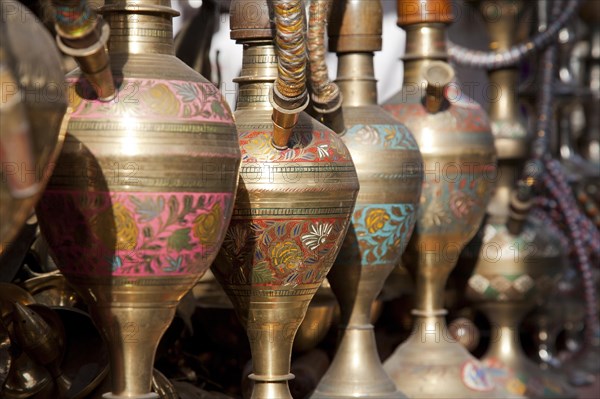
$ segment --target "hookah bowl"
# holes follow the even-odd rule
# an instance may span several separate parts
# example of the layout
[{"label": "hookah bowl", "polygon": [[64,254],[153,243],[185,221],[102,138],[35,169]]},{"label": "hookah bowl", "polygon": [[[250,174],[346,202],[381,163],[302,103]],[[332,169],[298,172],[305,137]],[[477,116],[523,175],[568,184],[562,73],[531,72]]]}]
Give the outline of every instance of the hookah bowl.
[{"label": "hookah bowl", "polygon": [[548,370],[543,370],[525,355],[519,341],[518,327],[522,319],[552,291],[564,270],[565,261],[561,243],[553,234],[546,230],[541,222],[529,216],[522,231],[516,235],[510,233],[505,224],[488,223],[483,230],[482,245],[473,273],[468,283],[466,297],[489,318],[492,328],[492,334],[489,347],[482,360],[489,370],[497,384],[503,386],[510,394],[526,398],[573,398],[577,395],[558,375]]},{"label": "hookah bowl", "polygon": [[255,381],[252,398],[291,398],[287,380],[294,378],[290,371],[290,360],[294,337],[305,315],[310,301],[326,276],[338,253],[348,228],[359,186],[355,168],[348,150],[336,134],[303,112],[299,114],[297,124],[293,127],[287,148],[278,150],[272,143],[274,132],[270,96],[276,79],[278,58],[273,41],[274,34],[266,1],[253,2],[261,10],[257,19],[243,18],[244,1],[233,1],[231,5],[231,37],[244,45],[243,67],[239,79],[239,95],[235,115],[242,155],[242,165],[233,216],[221,250],[211,270],[230,298],[242,323],[246,329],[251,347],[253,372],[249,378]]},{"label": "hookah bowl", "polygon": [[495,147],[488,118],[480,106],[461,92],[453,80],[454,72],[446,62],[445,27],[452,19],[450,3],[446,1],[419,2],[413,1],[398,1],[398,24],[407,31],[407,40],[403,89],[384,104],[384,108],[409,128],[418,143],[424,162],[425,179],[422,190],[415,230],[403,258],[403,263],[413,274],[416,281],[415,322],[411,336],[384,362],[384,367],[399,389],[409,397],[483,398],[501,395],[483,366],[463,347],[450,336],[444,317],[447,313],[443,308],[445,283],[463,248],[477,232],[486,210],[497,175]]},{"label": "hookah bowl", "polygon": [[53,177],[37,209],[41,229],[54,253],[62,273],[88,304],[91,314],[109,348],[113,392],[104,395],[108,398],[156,398],[156,394],[150,393],[155,352],[160,338],[172,320],[178,302],[210,266],[223,240],[233,207],[240,156],[233,116],[216,88],[201,76],[173,56],[172,17],[178,15],[167,0],[141,0],[132,5],[120,0],[106,2],[101,11],[112,29],[108,45],[112,71],[119,91],[112,100],[100,101],[77,69],[66,77],[73,112],[63,150],[57,163]]},{"label": "hookah bowl", "polygon": [[343,2],[343,13],[332,13],[329,24],[330,50],[339,53],[337,81],[343,96],[342,109],[346,129],[342,137],[353,158],[361,187],[348,233],[333,267],[327,277],[340,305],[341,316],[339,345],[332,363],[310,398],[404,398],[383,369],[377,350],[371,318],[371,308],[386,279],[399,262],[413,231],[422,182],[422,161],[418,146],[409,130],[377,105],[377,93],[373,67],[373,52],[381,49],[382,8],[379,1],[364,1],[351,0]]},{"label": "hookah bowl", "polygon": [[52,172],[53,163],[57,156],[64,136],[68,119],[67,104],[60,58],[54,41],[39,20],[24,6],[13,0],[2,1],[0,13],[2,37],[0,45],[0,158],[2,165],[0,175],[0,255],[10,246],[39,198]]}]

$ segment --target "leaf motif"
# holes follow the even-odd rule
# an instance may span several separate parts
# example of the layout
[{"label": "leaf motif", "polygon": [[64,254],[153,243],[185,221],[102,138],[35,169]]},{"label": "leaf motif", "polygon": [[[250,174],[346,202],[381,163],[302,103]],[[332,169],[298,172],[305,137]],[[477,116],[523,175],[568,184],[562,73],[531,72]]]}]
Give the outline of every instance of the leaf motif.
[{"label": "leaf motif", "polygon": [[178,256],[176,259],[170,258],[172,257],[167,257],[167,260],[169,264],[169,266],[164,269],[165,271],[170,272],[178,271],[181,267],[182,263],[182,256]]},{"label": "leaf motif", "polygon": [[273,281],[273,276],[271,272],[268,268],[266,262],[259,262],[252,270],[252,283],[269,283]]},{"label": "leaf motif", "polygon": [[190,228],[177,229],[179,230],[174,231],[172,235],[168,237],[167,242],[167,247],[172,250],[179,251],[185,249],[189,250],[193,248],[192,244],[190,242]]},{"label": "leaf motif", "polygon": [[193,203],[193,197],[190,195],[185,195],[183,201],[184,204],[183,215],[187,215],[188,214],[192,211]]},{"label": "leaf motif", "polygon": [[139,216],[141,222],[149,222],[153,220],[161,214],[163,210],[164,206],[164,199],[161,197],[158,198],[156,202],[151,198],[148,198],[144,200],[140,200],[140,199],[134,196],[130,196],[130,200],[136,207],[135,211]]},{"label": "leaf motif", "polygon": [[214,101],[213,103],[212,101],[211,108],[212,112],[217,115],[221,118],[223,118],[225,114],[224,108],[222,106],[218,101]]},{"label": "leaf motif", "polygon": [[198,96],[198,90],[196,86],[190,83],[177,84],[175,83],[173,84],[176,89],[177,94],[181,97],[182,101],[187,103],[195,100]]},{"label": "leaf motif", "polygon": [[404,215],[401,208],[399,207],[394,206],[390,209],[392,209],[392,214],[398,217],[403,217]]},{"label": "leaf motif", "polygon": [[168,200],[169,216],[167,224],[172,224],[176,219],[178,215],[179,209],[179,204],[176,197],[173,195],[171,195]]}]

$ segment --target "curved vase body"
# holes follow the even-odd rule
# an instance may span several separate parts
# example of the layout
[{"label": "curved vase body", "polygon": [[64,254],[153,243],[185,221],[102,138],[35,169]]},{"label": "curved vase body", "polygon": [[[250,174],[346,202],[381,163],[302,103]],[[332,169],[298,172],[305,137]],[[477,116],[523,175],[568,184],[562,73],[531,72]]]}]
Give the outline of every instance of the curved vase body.
[{"label": "curved vase body", "polygon": [[240,155],[232,114],[216,88],[204,78],[173,56],[171,17],[177,13],[168,8],[170,1],[140,1],[133,9],[117,1],[108,3],[102,10],[111,27],[110,50],[111,66],[119,91],[114,101],[102,102],[92,97],[93,92],[77,70],[67,76],[73,111],[64,147],[51,182],[38,208],[43,232],[55,254],[62,272],[85,298],[110,347],[114,395],[143,395],[149,392],[154,354],[158,340],[171,321],[178,301],[209,267],[223,240],[233,207]]},{"label": "curved vase body", "polygon": [[450,398],[464,398],[501,397],[503,393],[498,391],[482,365],[451,337],[444,319],[446,312],[443,308],[445,284],[449,274],[456,264],[460,252],[477,231],[485,214],[497,176],[496,154],[490,124],[484,111],[475,101],[466,96],[452,80],[454,73],[448,65],[438,60],[446,60],[445,25],[453,19],[451,14],[440,12],[440,5],[446,11],[451,9],[449,1],[435,1],[420,2],[419,14],[410,14],[403,1],[398,2],[398,22],[407,32],[407,40],[403,89],[384,104],[384,108],[410,129],[419,145],[424,163],[424,180],[415,229],[402,262],[412,273],[416,281],[415,323],[412,335],[384,362],[384,367],[399,389],[409,397],[429,398],[439,396]]},{"label": "curved vase body", "polygon": [[53,163],[58,155],[66,127],[67,99],[59,54],[54,41],[43,25],[27,8],[16,1],[8,0],[2,2],[1,16],[2,20],[2,38],[0,46],[0,157],[1,162],[0,177],[0,256],[9,245],[32,211],[52,171]]},{"label": "curved vase body", "polygon": [[253,373],[250,377],[255,383],[252,398],[291,398],[287,382],[290,378],[290,359],[294,337],[304,317],[310,301],[333,265],[347,231],[359,187],[355,168],[348,149],[336,134],[303,112],[292,132],[287,150],[278,150],[272,146],[272,107],[269,101],[269,93],[277,76],[277,58],[272,40],[273,34],[268,17],[267,1],[259,3],[264,12],[258,22],[236,17],[239,2],[232,3],[231,36],[245,44],[243,68],[239,78],[240,90],[235,114],[242,154],[242,165],[233,216],[222,248],[212,268],[215,276],[231,299],[238,315],[247,331],[253,358]]},{"label": "curved vase body", "polygon": [[384,371],[378,354],[371,318],[371,308],[393,268],[399,264],[414,227],[422,181],[422,161],[417,143],[408,129],[377,105],[377,92],[373,61],[374,52],[381,49],[382,8],[379,1],[346,0],[333,3],[343,11],[332,13],[328,26],[330,50],[338,54],[338,68],[336,82],[343,96],[342,105],[345,128],[342,138],[353,156],[361,186],[349,231],[328,278],[340,305],[340,340],[333,362],[310,398],[404,398],[403,394]]}]

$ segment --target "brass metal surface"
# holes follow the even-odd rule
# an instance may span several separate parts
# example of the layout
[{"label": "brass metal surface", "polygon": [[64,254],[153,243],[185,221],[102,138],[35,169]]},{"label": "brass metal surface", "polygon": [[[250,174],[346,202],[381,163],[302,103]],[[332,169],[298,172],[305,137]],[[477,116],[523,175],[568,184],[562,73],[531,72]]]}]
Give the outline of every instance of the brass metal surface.
[{"label": "brass metal surface", "polygon": [[[414,227],[423,176],[422,161],[417,144],[409,130],[378,106],[373,60],[373,51],[379,50],[382,18],[380,1],[348,1],[338,4],[344,11],[341,15],[341,21],[331,20],[329,29],[337,32],[337,45],[333,48],[338,54],[338,84],[342,92],[346,129],[342,138],[352,154],[361,187],[349,231],[328,278],[340,305],[341,314],[339,344],[334,358],[311,398],[404,398],[404,394],[398,391],[394,383],[384,371],[377,351],[371,317],[372,306],[386,279],[400,260]],[[363,39],[355,36],[365,35],[365,42],[352,46],[346,44]],[[366,15],[366,25],[358,27]]]},{"label": "brass metal surface", "polygon": [[[499,160],[499,173],[494,195],[488,208],[488,213],[493,216],[493,221],[501,223],[506,220],[511,193],[516,182],[521,176],[524,160],[528,153],[530,138],[523,117],[520,113],[517,91],[519,72],[517,68],[510,67],[488,71],[489,83],[495,93],[489,103],[489,115],[496,148]],[[533,4],[526,1],[500,0],[473,0],[472,3],[483,17],[490,37],[489,49],[496,51],[506,51],[517,43],[517,34],[521,29]]]},{"label": "brass metal surface", "polygon": [[512,395],[528,398],[565,397],[576,397],[575,393],[558,375],[546,370],[542,370],[526,357],[520,344],[518,329],[521,319],[554,290],[556,282],[565,270],[566,260],[559,240],[538,221],[530,217],[519,235],[512,235],[503,224],[488,223],[484,228],[481,235],[481,247],[475,265],[467,287],[466,295],[489,319],[492,326],[492,335],[488,349],[482,360],[493,372],[497,384],[503,386]]},{"label": "brass metal surface", "polygon": [[97,100],[78,69],[67,76],[71,104],[74,109],[66,141],[49,186],[37,210],[42,231],[54,253],[59,269],[88,304],[90,312],[109,348],[112,377],[112,391],[107,397],[148,398],[157,395],[150,393],[155,350],[160,338],[172,320],[178,302],[211,264],[222,241],[232,212],[240,159],[238,141],[231,111],[214,85],[173,56],[172,17],[177,14],[166,0],[142,0],[131,3],[115,0],[107,1],[101,12],[111,29],[108,46],[112,71],[117,83],[118,95],[108,103]]},{"label": "brass metal surface", "polygon": [[[271,145],[272,125],[271,119],[272,107],[269,97],[277,74],[277,59],[271,34],[262,36],[250,35],[237,38],[244,47],[242,72],[238,79],[239,93],[235,115],[242,152],[242,165],[234,213],[225,241],[212,270],[233,303],[239,318],[246,328],[251,348],[253,373],[248,377],[254,381],[252,399],[291,398],[287,381],[294,377],[290,372],[290,360],[293,341],[310,301],[335,260],[348,227],[358,190],[356,171],[347,148],[333,132],[304,113],[300,113],[297,125],[293,129],[287,150],[277,150]],[[254,25],[243,25],[244,19],[232,17],[232,30],[240,29],[246,32]],[[233,1],[231,11],[236,13],[238,3]]]},{"label": "brass metal surface", "polygon": [[[384,367],[401,391],[409,397],[432,397],[461,398],[504,397],[505,392],[498,390],[482,365],[451,337],[446,326],[443,307],[445,283],[450,272],[455,266],[460,252],[477,231],[485,213],[497,177],[496,154],[489,121],[481,107],[462,92],[456,83],[447,84],[443,92],[448,104],[435,113],[428,113],[424,105],[427,85],[427,69],[446,59],[445,24],[451,20],[451,15],[433,19],[442,23],[424,23],[423,17],[408,26],[403,89],[385,103],[383,107],[409,128],[418,143],[424,162],[424,181],[415,230],[402,261],[403,265],[412,272],[416,282],[413,334],[384,363]],[[399,19],[405,18],[403,9],[399,9]]]},{"label": "brass metal surface", "polygon": [[14,0],[8,0],[2,3],[1,15],[2,23],[1,29],[2,39],[0,47],[0,149],[2,164],[0,172],[0,255],[16,236],[26,219],[31,215],[33,207],[39,198],[52,171],[52,164],[58,154],[66,127],[67,100],[64,89],[60,58],[54,42],[40,21],[24,6]]},{"label": "brass metal surface", "polygon": [[63,53],[73,57],[90,83],[101,101],[111,101],[116,94],[116,90],[106,46],[110,33],[110,28],[101,17],[96,14],[96,10],[85,0],[52,0],[56,12],[55,16],[56,22],[55,28],[57,33],[57,44]]}]

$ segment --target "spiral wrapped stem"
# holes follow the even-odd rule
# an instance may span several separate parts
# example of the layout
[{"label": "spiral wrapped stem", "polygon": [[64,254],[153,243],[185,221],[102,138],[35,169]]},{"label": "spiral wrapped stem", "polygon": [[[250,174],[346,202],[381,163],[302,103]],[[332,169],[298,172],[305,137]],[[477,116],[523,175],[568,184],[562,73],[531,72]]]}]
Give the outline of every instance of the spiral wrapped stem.
[{"label": "spiral wrapped stem", "polygon": [[303,4],[302,0],[272,0],[272,6],[274,11],[276,32],[275,42],[278,58],[278,76],[271,94],[271,103],[273,107],[273,144],[275,148],[282,150],[286,149],[293,128],[297,122],[299,113],[305,109],[308,104],[308,97],[306,89],[306,70],[307,58],[306,53],[305,20]]},{"label": "spiral wrapped stem", "polygon": [[338,133],[344,133],[345,127],[341,106],[342,104],[342,95],[338,86],[329,79],[329,73],[327,64],[325,58],[326,49],[325,42],[325,35],[327,19],[329,15],[331,4],[331,0],[311,0],[309,10],[308,49],[310,68],[310,85],[314,110],[321,118],[324,123]]}]

